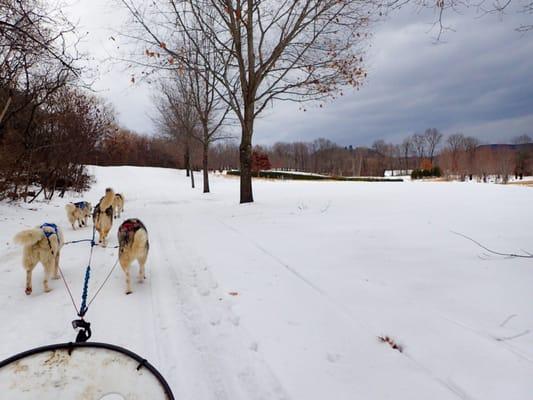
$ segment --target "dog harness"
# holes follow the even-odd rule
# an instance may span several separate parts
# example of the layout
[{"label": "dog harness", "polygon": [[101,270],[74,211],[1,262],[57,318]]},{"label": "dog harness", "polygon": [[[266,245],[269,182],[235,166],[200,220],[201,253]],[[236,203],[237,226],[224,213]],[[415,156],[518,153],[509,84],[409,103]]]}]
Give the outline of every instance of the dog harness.
[{"label": "dog harness", "polygon": [[[50,223],[45,223],[40,226],[41,231],[42,229],[46,238],[49,239],[49,237],[55,234],[57,237],[58,235],[58,228],[56,224]],[[52,232],[44,229],[46,227],[51,228],[54,230]]]},{"label": "dog harness", "polygon": [[139,219],[133,218],[132,219],[128,219],[123,222],[119,228],[118,233],[119,244],[121,248],[122,248],[129,243],[131,243],[135,234],[139,229],[144,229],[146,232],[146,228],[142,222]]},{"label": "dog harness", "polygon": [[85,201],[80,201],[82,202],[78,202],[74,203],[75,207],[81,209],[87,208],[86,207],[87,205]]},{"label": "dog harness", "polygon": [[[56,224],[50,223],[45,223],[40,226],[40,228],[43,232],[47,240],[51,253],[54,254],[50,240],[50,237],[55,234],[57,237],[59,243],[59,241],[58,228]],[[52,228],[53,231],[48,231],[44,229],[45,227]]]}]

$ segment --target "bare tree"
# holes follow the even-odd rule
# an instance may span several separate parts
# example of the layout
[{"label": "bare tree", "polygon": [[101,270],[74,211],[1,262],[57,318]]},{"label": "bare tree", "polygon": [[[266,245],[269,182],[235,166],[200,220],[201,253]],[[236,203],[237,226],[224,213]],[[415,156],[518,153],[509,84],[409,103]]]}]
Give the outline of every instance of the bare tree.
[{"label": "bare tree", "polygon": [[62,79],[66,80],[68,76],[77,77],[81,71],[77,64],[79,57],[75,47],[78,40],[75,27],[62,13],[60,5],[52,2],[45,3],[35,0],[0,0],[0,139],[3,131],[2,127],[6,119],[20,111],[21,105],[16,105],[14,112],[8,113],[9,108],[13,108],[13,100],[17,92],[23,92],[27,94],[23,107],[34,101],[30,94],[40,93],[43,85],[43,81],[49,81],[54,74],[59,73]]},{"label": "bare tree", "polygon": [[[182,55],[186,54],[188,65],[193,65],[197,68],[188,68],[184,71],[178,71],[176,79],[182,97],[187,99],[195,109],[199,124],[199,129],[191,131],[191,136],[200,143],[202,147],[203,193],[210,192],[209,184],[208,163],[209,148],[211,144],[219,140],[232,138],[228,135],[223,135],[221,129],[226,121],[231,108],[222,98],[223,89],[215,76],[223,72],[224,65],[217,64],[212,49],[212,43],[204,38],[202,46],[204,57],[209,57],[211,69],[205,68],[201,70],[197,67],[202,65],[199,54],[187,41],[183,48]],[[198,43],[202,43],[202,38],[198,38]]]},{"label": "bare tree", "polygon": [[[444,32],[455,30],[445,22],[446,14],[450,13],[458,13],[465,9],[475,9],[480,17],[492,14],[499,14],[503,15],[512,6],[519,4],[513,11],[524,14],[533,14],[533,0],[527,0],[437,0],[433,1],[419,0],[387,0],[384,5],[391,10],[400,9],[409,4],[413,5],[417,8],[428,8],[434,10],[433,28],[437,29],[437,40],[439,40]],[[516,30],[523,33],[528,32],[533,30],[533,22],[526,22],[517,27]]]},{"label": "bare tree", "polygon": [[446,141],[447,145],[447,149],[449,150],[451,158],[451,168],[452,172],[456,174],[458,172],[459,164],[459,160],[460,154],[464,151],[465,147],[465,136],[461,133],[457,133],[449,136]]},{"label": "bare tree", "polygon": [[513,172],[515,165],[515,158],[516,156],[512,150],[508,148],[502,148],[499,152],[497,159],[496,158],[497,164],[497,171],[502,183],[507,184],[510,176]]},{"label": "bare tree", "polygon": [[427,151],[430,161],[432,165],[434,160],[435,152],[443,136],[436,128],[428,128],[424,133],[424,138],[427,145]]},{"label": "bare tree", "polygon": [[195,188],[193,166],[191,162],[192,142],[200,129],[200,119],[193,103],[191,87],[190,83],[184,75],[177,79],[161,82],[156,99],[156,108],[158,112],[158,116],[156,120],[165,135],[173,138],[182,143],[184,150],[184,163],[187,171],[187,175],[191,177],[191,186]]},{"label": "bare tree", "polygon": [[464,139],[464,144],[463,144],[467,159],[467,172],[470,176],[470,180],[473,178],[473,174],[477,172],[475,167],[477,157],[476,156],[478,148],[480,144],[480,140],[474,137],[470,136],[465,138]]},{"label": "bare tree", "polygon": [[529,135],[523,134],[512,139],[512,143],[516,145],[515,154],[515,177],[518,178],[523,179],[524,174],[528,173],[530,168],[529,167],[531,160],[533,157],[533,141]]},{"label": "bare tree", "polygon": [[426,140],[424,136],[420,134],[416,133],[412,135],[412,142],[413,148],[417,158],[417,167],[420,167],[422,161],[426,156]]},{"label": "bare tree", "polygon": [[[374,5],[371,1],[342,0],[336,1],[310,0],[289,0],[277,2],[267,2],[260,0],[177,0],[151,5],[149,9],[136,0],[121,0],[145,33],[136,35],[138,39],[151,44],[171,57],[185,63],[186,67],[202,71],[209,70],[224,88],[223,98],[230,106],[241,126],[240,159],[241,203],[253,202],[251,174],[252,146],[255,119],[274,101],[290,101],[321,100],[341,93],[344,86],[359,87],[366,74],[361,66],[362,61],[360,45],[367,35],[366,30]],[[168,45],[177,33],[184,34],[200,57],[200,64],[196,66],[183,59],[181,48],[172,48]],[[204,39],[209,40],[216,65],[224,65],[222,71],[218,70],[205,53],[202,45]],[[201,31],[201,42],[195,33]]]},{"label": "bare tree", "polygon": [[392,174],[394,174],[395,150],[395,146],[382,140],[378,140],[373,143],[372,148],[379,156],[380,169],[384,172],[386,169],[390,170]]},{"label": "bare tree", "polygon": [[524,144],[533,143],[533,142],[532,138],[528,135],[526,134],[524,134],[513,138],[511,141],[514,144]]},{"label": "bare tree", "polygon": [[404,173],[410,169],[409,166],[409,159],[412,154],[414,150],[412,139],[411,137],[406,137],[400,145],[400,149],[402,160],[403,158],[403,165]]}]

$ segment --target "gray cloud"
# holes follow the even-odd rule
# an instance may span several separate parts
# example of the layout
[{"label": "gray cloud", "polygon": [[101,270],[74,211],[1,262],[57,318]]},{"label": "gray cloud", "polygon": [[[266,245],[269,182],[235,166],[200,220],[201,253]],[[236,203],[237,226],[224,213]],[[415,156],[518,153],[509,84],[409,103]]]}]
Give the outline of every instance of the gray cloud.
[{"label": "gray cloud", "polygon": [[516,135],[527,132],[533,133],[533,35],[523,37],[514,31],[522,16],[507,16],[500,21],[491,16],[476,20],[472,15],[456,16],[447,20],[457,31],[446,35],[446,42],[435,44],[428,32],[431,16],[403,12],[398,21],[393,18],[379,26],[367,56],[368,80],[359,92],[351,93],[321,109],[309,107],[306,113],[299,112],[295,106],[279,105],[258,126],[258,140],[266,142],[289,139],[310,140],[319,136],[326,136],[343,144],[371,144],[377,137],[397,142],[409,134],[430,127],[436,127],[447,133],[460,132],[477,136],[484,141],[505,141]]},{"label": "gray cloud", "polygon": [[[523,133],[533,134],[533,34],[521,35],[514,30],[526,17],[511,10],[502,18],[492,15],[478,18],[473,14],[462,15],[449,14],[445,22],[456,30],[446,33],[442,42],[436,44],[433,39],[435,32],[430,30],[431,12],[414,13],[412,9],[405,9],[376,26],[375,33],[366,57],[368,78],[360,91],[350,92],[321,108],[315,105],[306,105],[307,112],[299,111],[299,105],[291,103],[276,103],[256,124],[255,142],[265,144],[281,140],[287,141],[298,140],[309,141],[323,136],[344,145],[369,145],[378,138],[398,142],[409,134],[434,126],[446,133],[462,132],[468,135],[474,135],[485,141],[504,141]],[[101,77],[94,86],[117,110],[121,124],[140,133],[152,134],[156,131],[149,116],[153,113],[149,85],[130,83],[131,70],[124,64],[113,64],[103,61],[120,53],[119,42],[110,39],[114,29],[118,29],[127,19],[125,11],[102,0],[79,2],[70,11],[89,33],[84,49],[95,57],[94,65],[100,69]]]}]

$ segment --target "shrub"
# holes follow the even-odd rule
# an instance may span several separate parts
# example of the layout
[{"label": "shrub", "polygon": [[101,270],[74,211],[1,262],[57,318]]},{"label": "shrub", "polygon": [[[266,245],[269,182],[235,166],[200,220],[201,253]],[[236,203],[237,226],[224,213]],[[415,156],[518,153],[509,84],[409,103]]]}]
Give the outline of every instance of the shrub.
[{"label": "shrub", "polygon": [[433,177],[441,177],[442,173],[440,167],[436,166],[430,169],[416,169],[412,171],[411,175],[411,179],[415,180],[418,179]]},{"label": "shrub", "polygon": [[442,174],[441,170],[439,166],[435,166],[434,168],[433,166],[432,172],[432,176],[437,177],[441,177],[442,175]]}]

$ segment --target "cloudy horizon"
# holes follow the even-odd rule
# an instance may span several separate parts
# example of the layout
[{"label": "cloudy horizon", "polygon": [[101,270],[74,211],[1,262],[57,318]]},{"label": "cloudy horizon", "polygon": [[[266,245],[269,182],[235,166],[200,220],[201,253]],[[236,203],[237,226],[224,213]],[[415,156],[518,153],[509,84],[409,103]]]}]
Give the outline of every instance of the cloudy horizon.
[{"label": "cloudy horizon", "polygon": [[[509,8],[505,15],[487,15],[481,18],[472,13],[447,15],[446,23],[455,30],[446,33],[440,42],[434,40],[435,32],[430,26],[433,16],[427,12],[417,12],[409,8],[394,14],[376,26],[365,60],[368,77],[359,91],[347,91],[344,96],[327,103],[321,108],[312,104],[305,105],[306,112],[300,110],[300,104],[278,102],[257,121],[254,136],[254,144],[272,144],[277,141],[312,141],[323,136],[341,145],[368,146],[379,138],[396,144],[415,132],[422,132],[427,128],[436,128],[445,134],[460,133],[479,138],[482,142],[501,143],[509,142],[513,137],[524,134],[533,135],[533,32],[521,34],[514,30],[528,17]],[[142,134],[152,135],[158,133],[152,119],[154,112],[150,85],[130,82],[131,72],[126,65],[112,61],[120,52],[120,41],[111,39],[127,16],[124,10],[103,0],[93,2],[79,1],[69,9],[69,13],[88,34],[82,49],[90,54],[100,74],[93,89],[115,108],[121,125]]]}]

